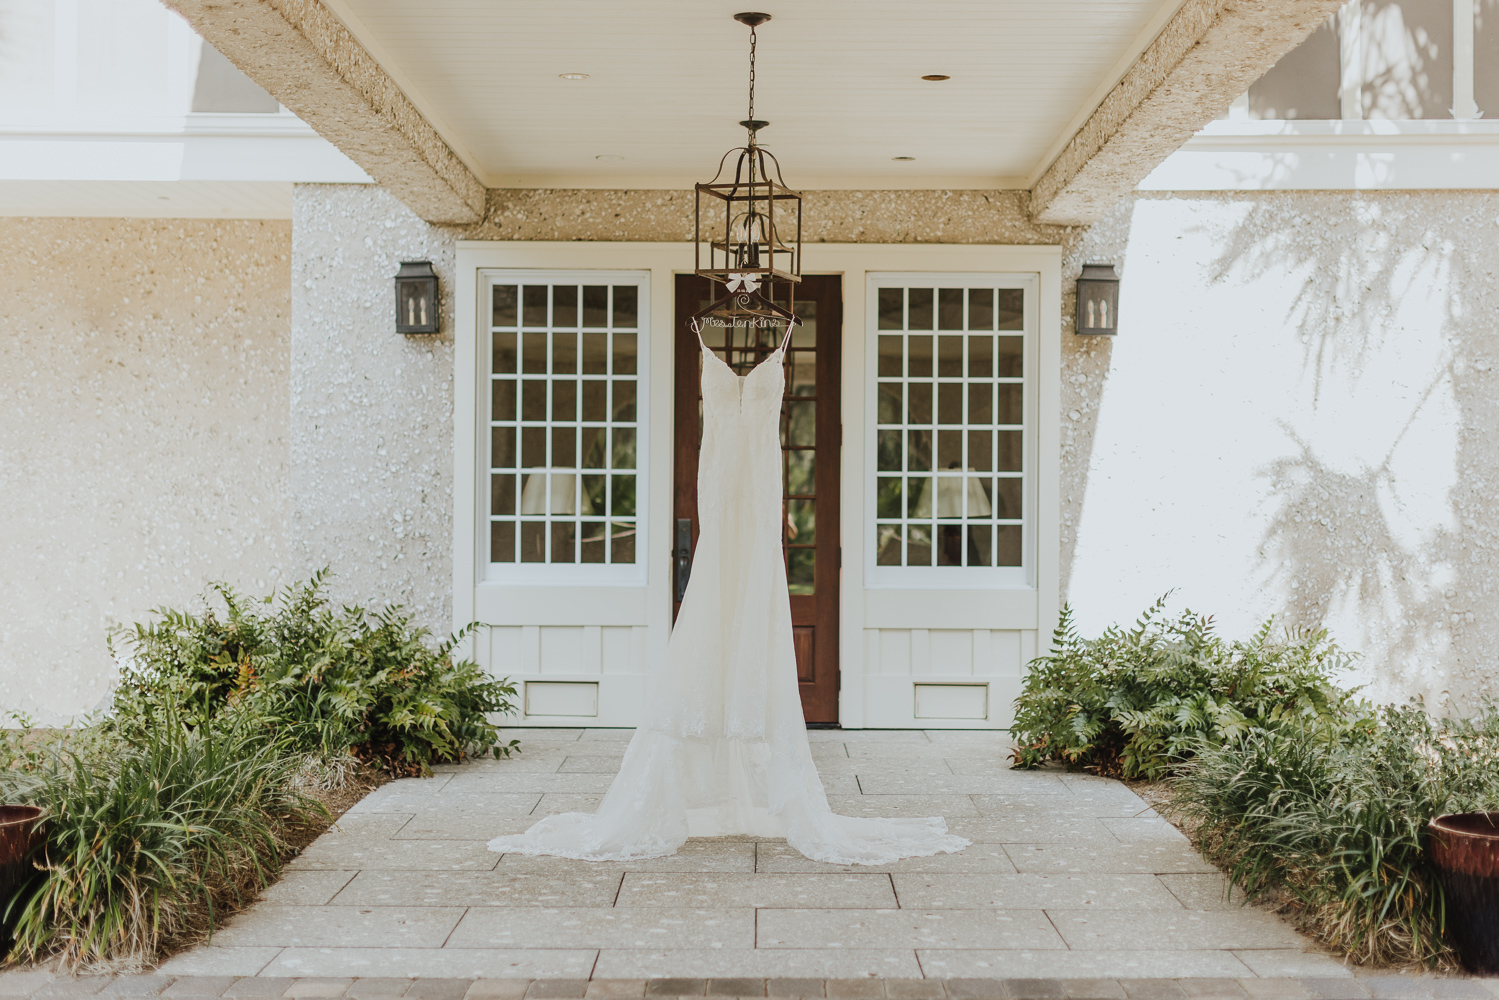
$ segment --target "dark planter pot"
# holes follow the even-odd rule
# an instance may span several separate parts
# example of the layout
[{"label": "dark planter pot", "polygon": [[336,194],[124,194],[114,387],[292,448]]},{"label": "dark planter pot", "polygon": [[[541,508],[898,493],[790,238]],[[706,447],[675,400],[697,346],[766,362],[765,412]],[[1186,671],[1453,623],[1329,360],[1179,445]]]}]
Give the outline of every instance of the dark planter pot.
[{"label": "dark planter pot", "polygon": [[1445,925],[1447,934],[1468,970],[1483,974],[1499,974],[1499,812],[1445,814],[1430,821],[1430,855],[1440,875],[1445,899]]},{"label": "dark planter pot", "polygon": [[8,954],[14,943],[14,931],[25,902],[24,898],[38,883],[40,874],[33,863],[33,856],[45,840],[41,822],[42,810],[36,806],[0,805],[0,959]]}]

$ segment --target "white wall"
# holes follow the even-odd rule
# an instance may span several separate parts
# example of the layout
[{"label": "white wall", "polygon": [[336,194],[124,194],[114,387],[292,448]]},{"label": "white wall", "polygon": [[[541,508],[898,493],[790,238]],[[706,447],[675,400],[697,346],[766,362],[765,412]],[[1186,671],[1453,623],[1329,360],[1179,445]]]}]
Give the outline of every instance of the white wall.
[{"label": "white wall", "polygon": [[143,620],[155,606],[195,606],[207,582],[220,579],[261,596],[285,578],[288,526],[288,399],[291,225],[281,221],[0,219],[0,239],[10,251],[0,259],[0,373],[0,699],[0,711],[21,710],[48,726],[99,706],[115,675],[104,641],[109,627]]},{"label": "white wall", "polygon": [[1225,195],[1141,199],[1133,207],[1121,307],[1121,329],[1096,398],[1096,423],[1069,594],[1085,632],[1132,619],[1157,596],[1175,588],[1173,604],[1216,616],[1224,633],[1241,637],[1274,612],[1288,625],[1324,625],[1365,659],[1358,675],[1380,699],[1422,694],[1436,706],[1474,707],[1479,696],[1499,694],[1499,612],[1491,596],[1499,582],[1493,546],[1499,545],[1499,447],[1495,446],[1499,297],[1499,196],[1488,194],[1317,194],[1244,197]]}]

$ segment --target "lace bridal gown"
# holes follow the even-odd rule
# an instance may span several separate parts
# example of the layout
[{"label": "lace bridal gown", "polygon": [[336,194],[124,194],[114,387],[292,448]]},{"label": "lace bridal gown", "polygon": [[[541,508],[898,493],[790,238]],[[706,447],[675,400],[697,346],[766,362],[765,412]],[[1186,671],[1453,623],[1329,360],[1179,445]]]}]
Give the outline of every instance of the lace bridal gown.
[{"label": "lace bridal gown", "polygon": [[690,581],[663,659],[649,668],[645,717],[628,746],[619,772],[595,814],[569,813],[545,817],[521,835],[500,837],[488,843],[490,851],[551,855],[593,861],[615,861],[671,855],[691,836],[747,835],[782,838],[812,860],[842,864],[884,864],[899,858],[962,850],[971,842],[947,833],[943,818],[857,818],[832,814],[811,755],[797,683],[787,585],[781,545],[781,454],[778,435],[786,343],[742,379],[704,345],[702,379],[704,425],[698,485],[701,531]]}]

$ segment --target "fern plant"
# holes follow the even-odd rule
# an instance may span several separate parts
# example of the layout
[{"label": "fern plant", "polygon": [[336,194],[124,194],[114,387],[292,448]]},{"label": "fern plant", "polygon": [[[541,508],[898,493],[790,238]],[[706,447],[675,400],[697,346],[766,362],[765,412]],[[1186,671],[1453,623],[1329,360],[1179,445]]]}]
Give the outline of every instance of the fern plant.
[{"label": "fern plant", "polygon": [[1291,631],[1275,638],[1272,621],[1266,621],[1250,640],[1228,642],[1215,633],[1211,619],[1185,611],[1175,618],[1166,617],[1163,596],[1128,629],[1112,626],[1096,639],[1086,639],[1077,632],[1070,605],[1065,608],[1054,634],[1051,653],[1031,662],[1016,704],[1014,761],[1016,767],[1032,767],[1051,760],[1113,776],[1159,778],[1190,757],[1200,745],[1219,745],[1255,728],[1310,723],[1337,729],[1370,725],[1367,705],[1332,682],[1352,661],[1322,630]]},{"label": "fern plant", "polygon": [[113,637],[129,652],[114,699],[115,725],[127,728],[169,706],[191,724],[205,724],[232,706],[241,706],[304,751],[329,759],[349,748],[402,769],[473,755],[509,756],[517,743],[498,744],[498,729],[488,716],[514,711],[515,685],[489,677],[475,664],[452,655],[462,633],[432,648],[429,634],[398,606],[374,612],[355,606],[334,609],[323,593],[327,571],[261,600],[248,600],[224,583],[211,588],[223,603],[223,614],[211,607],[200,613],[161,608],[155,622],[137,625]]}]

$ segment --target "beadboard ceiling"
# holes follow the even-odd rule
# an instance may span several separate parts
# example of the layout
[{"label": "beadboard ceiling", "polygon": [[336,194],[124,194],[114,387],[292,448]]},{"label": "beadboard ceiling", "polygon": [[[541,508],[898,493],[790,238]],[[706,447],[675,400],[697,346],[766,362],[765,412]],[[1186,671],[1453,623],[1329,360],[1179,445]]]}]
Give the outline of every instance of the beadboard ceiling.
[{"label": "beadboard ceiling", "polygon": [[[774,19],[760,28],[756,114],[772,123],[761,139],[781,159],[788,185],[801,188],[1026,187],[1181,4],[1177,0],[667,0],[325,0],[488,186],[680,188],[710,177],[724,151],[744,139],[735,122],[745,117],[748,29],[731,19],[739,9],[765,9]],[[948,82],[923,82],[923,74],[947,74]],[[587,73],[586,81],[563,80],[561,73]]]}]

